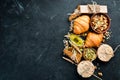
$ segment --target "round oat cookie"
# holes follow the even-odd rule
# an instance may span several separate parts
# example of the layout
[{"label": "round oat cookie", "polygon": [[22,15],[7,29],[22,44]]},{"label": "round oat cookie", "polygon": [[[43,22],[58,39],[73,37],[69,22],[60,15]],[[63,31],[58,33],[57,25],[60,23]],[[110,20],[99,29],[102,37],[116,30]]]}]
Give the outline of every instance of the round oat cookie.
[{"label": "round oat cookie", "polygon": [[104,44],[100,45],[100,46],[97,51],[98,58],[102,61],[105,62],[107,62],[114,56],[114,52],[111,46],[107,44]]},{"label": "round oat cookie", "polygon": [[83,61],[81,61],[77,66],[77,70],[78,74],[85,78],[91,77],[94,73],[95,69],[95,67],[91,61],[85,60]]}]

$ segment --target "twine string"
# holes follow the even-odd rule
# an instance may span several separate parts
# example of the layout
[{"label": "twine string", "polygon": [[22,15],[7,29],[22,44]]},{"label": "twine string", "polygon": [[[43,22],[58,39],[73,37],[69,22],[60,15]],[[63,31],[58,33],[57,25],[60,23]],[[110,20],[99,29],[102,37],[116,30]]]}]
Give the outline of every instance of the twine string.
[{"label": "twine string", "polygon": [[93,13],[96,13],[96,8],[97,2],[96,2],[92,0],[91,0],[93,7]]}]

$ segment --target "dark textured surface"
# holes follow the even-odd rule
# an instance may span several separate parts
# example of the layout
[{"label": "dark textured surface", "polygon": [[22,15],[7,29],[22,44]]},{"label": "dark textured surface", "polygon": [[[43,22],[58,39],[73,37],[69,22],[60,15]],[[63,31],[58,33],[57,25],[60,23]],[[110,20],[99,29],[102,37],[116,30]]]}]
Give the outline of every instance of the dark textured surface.
[{"label": "dark textured surface", "polygon": [[[70,24],[67,20],[68,17],[67,14],[73,11],[75,7],[79,4],[84,4],[91,3],[91,1],[89,0],[30,0],[0,0],[0,80],[95,80],[97,79],[93,77],[86,79],[84,79],[79,76],[76,71],[76,66],[69,63],[65,61],[61,58],[62,56],[62,51],[64,47],[62,42],[63,38],[64,35],[67,34],[69,28],[69,24]],[[104,4],[108,5],[109,16],[111,17],[112,21],[111,25],[111,29],[112,33],[111,38],[107,43],[109,43],[114,49],[120,42],[120,0],[95,0],[100,4]],[[103,80],[120,80],[120,50],[119,48],[115,54],[115,56],[110,62],[106,63],[100,63],[100,67],[102,72],[103,72]]]}]

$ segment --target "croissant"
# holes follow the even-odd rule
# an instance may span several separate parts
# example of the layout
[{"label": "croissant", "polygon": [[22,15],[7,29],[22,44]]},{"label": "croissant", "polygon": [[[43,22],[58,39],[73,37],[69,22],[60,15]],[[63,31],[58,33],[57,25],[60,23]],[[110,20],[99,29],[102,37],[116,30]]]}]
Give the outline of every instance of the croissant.
[{"label": "croissant", "polygon": [[83,15],[79,17],[74,20],[73,25],[73,33],[78,34],[84,33],[84,32],[88,31],[89,28],[90,18],[88,15]]},{"label": "croissant", "polygon": [[101,43],[103,39],[103,34],[99,34],[91,32],[89,32],[85,41],[85,47],[99,47],[99,46]]},{"label": "croissant", "polygon": [[80,15],[80,5],[78,5],[76,9],[74,11],[69,17],[69,21],[71,21],[75,19],[76,17]]}]

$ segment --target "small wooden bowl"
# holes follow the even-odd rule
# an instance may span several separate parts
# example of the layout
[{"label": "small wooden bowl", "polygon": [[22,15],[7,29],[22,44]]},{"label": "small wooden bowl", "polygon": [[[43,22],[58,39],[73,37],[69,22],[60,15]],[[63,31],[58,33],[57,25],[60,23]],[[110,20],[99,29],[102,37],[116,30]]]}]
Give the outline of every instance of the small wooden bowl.
[{"label": "small wooden bowl", "polygon": [[[95,31],[97,33],[103,33],[107,31],[110,27],[111,22],[110,18],[107,14],[103,13],[95,13],[97,14],[93,14],[91,18],[90,25],[93,31]],[[107,18],[107,24],[108,22],[107,28],[106,28],[103,30],[99,30],[99,31],[95,29],[94,25],[93,27],[93,21],[94,23],[93,18],[97,15],[99,16],[102,15],[106,18]]]}]

